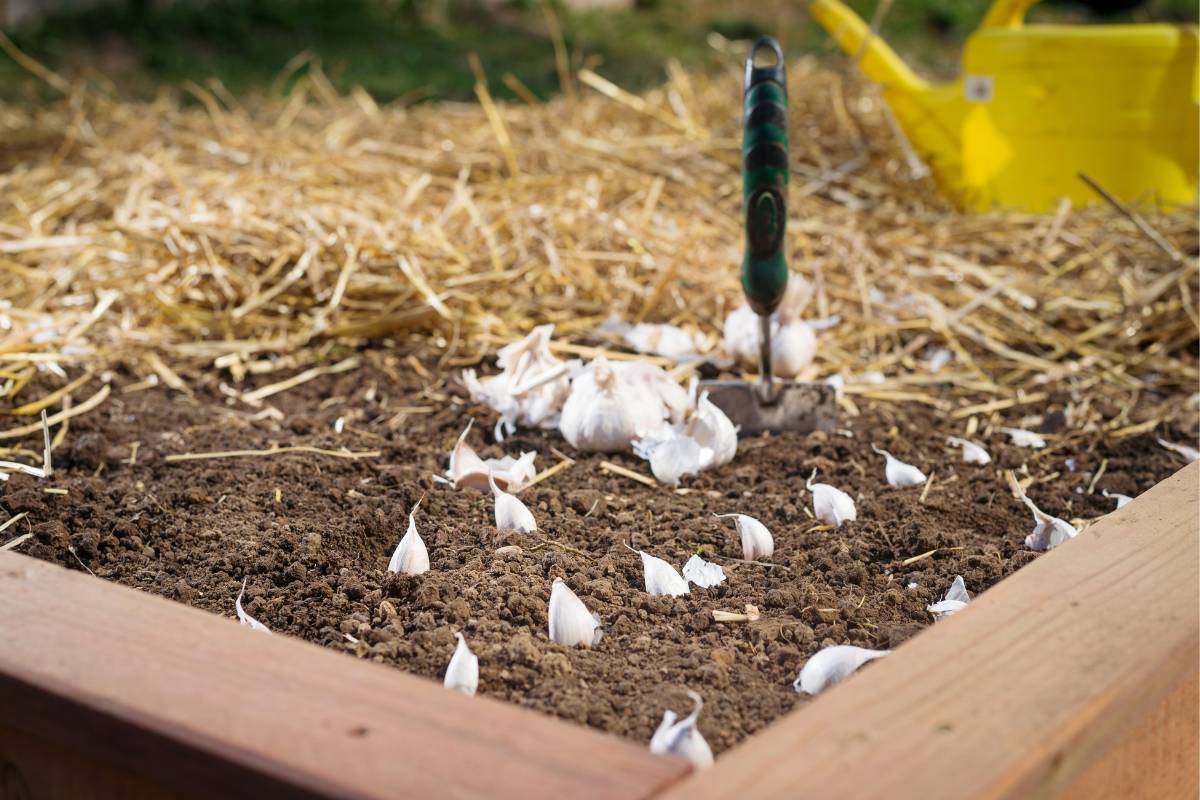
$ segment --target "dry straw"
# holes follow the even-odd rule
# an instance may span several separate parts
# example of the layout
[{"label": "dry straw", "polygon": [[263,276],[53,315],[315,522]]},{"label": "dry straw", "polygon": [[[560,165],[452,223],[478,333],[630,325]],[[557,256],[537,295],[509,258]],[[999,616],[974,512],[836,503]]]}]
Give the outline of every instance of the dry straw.
[{"label": "dry straw", "polygon": [[[105,399],[73,382],[120,359],[146,378],[184,389],[190,369],[220,369],[233,376],[287,369],[280,388],[344,366],[318,366],[332,337],[352,344],[388,336],[408,341],[425,364],[451,369],[480,362],[495,346],[547,321],[577,344],[614,346],[587,335],[614,310],[628,319],[669,321],[713,335],[740,295],[740,89],[736,71],[700,78],[670,64],[664,86],[637,96],[586,70],[566,100],[497,104],[479,73],[478,102],[379,106],[359,89],[339,96],[312,58],[297,58],[289,68],[301,71],[288,95],[239,104],[215,81],[147,102],[119,101],[108,91],[31,67],[64,97],[44,107],[0,106],[0,388],[17,414],[31,415],[79,390],[86,399],[72,414]],[[1196,209],[1142,215],[1170,250],[1108,206],[1048,214],[955,214],[926,181],[914,181],[872,90],[804,59],[790,70],[793,159],[790,261],[815,287],[807,315],[842,319],[821,338],[814,374],[883,372],[885,383],[848,384],[845,406],[853,414],[855,397],[922,402],[965,414],[1036,410],[1050,387],[1065,386],[1085,396],[1158,397],[1166,410],[1197,389]],[[946,347],[956,358],[936,374],[923,367],[923,355]]]}]

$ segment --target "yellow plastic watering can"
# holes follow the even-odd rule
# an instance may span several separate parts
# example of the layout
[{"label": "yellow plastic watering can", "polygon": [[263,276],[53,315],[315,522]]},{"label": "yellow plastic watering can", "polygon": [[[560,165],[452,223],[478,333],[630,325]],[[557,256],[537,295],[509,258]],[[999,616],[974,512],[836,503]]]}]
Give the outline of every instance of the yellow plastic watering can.
[{"label": "yellow plastic watering can", "polygon": [[1002,208],[1035,211],[1052,210],[1064,196],[1078,206],[1098,199],[1077,175],[1082,171],[1119,199],[1156,201],[1168,206],[1196,202],[1198,162],[1198,34],[1196,25],[1145,24],[1088,26],[1023,24],[1024,13],[1038,0],[996,0],[965,45],[961,77],[951,84],[934,86],[919,78],[879,37],[870,37],[868,26],[839,0],[811,0],[810,12],[845,52],[859,59],[864,74],[881,84],[884,97],[915,150],[930,167],[939,186],[963,208],[979,210]]}]

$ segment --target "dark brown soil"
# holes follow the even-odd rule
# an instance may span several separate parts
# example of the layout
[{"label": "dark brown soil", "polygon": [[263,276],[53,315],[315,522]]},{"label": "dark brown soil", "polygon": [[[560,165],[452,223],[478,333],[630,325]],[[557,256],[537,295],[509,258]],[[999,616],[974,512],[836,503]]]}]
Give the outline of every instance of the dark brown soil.
[{"label": "dark brown soil", "polygon": [[[744,441],[735,462],[685,483],[692,491],[684,496],[600,472],[601,457],[573,454],[556,432],[520,432],[504,451],[539,450],[539,470],[557,462],[551,447],[579,458],[576,464],[522,494],[542,529],[532,536],[494,530],[491,497],[432,483],[469,416],[480,419],[472,440],[485,457],[502,451],[484,440],[493,417],[443,382],[423,380],[401,361],[376,353],[364,354],[371,366],[312,382],[269,399],[283,414],[279,419],[224,397],[215,375],[191,376],[194,395],[159,389],[115,393],[101,408],[72,422],[50,483],[68,494],[47,494],[47,482],[14,476],[2,494],[6,513],[29,515],[5,534],[35,532],[19,551],[78,569],[230,617],[243,576],[249,576],[246,609],[271,629],[439,680],[455,646],[453,631],[462,630],[481,661],[480,692],[646,743],[666,706],[687,710],[686,687],[698,690],[708,702],[699,727],[718,753],[806,701],[790,685],[807,657],[824,645],[848,643],[877,648],[897,646],[932,622],[926,609],[960,573],[974,596],[1037,556],[1022,547],[1032,517],[1005,489],[1001,470],[1027,465],[1033,475],[1062,474],[1028,491],[1045,510],[1067,519],[1099,517],[1115,506],[1098,488],[1137,495],[1182,465],[1145,434],[1113,442],[1076,428],[1040,452],[1009,447],[998,432],[985,438],[995,460],[989,467],[967,466],[942,440],[963,426],[923,406],[863,405],[863,415],[843,421],[853,436],[813,434]],[[679,566],[696,550],[729,558],[741,555],[732,523],[712,514],[737,511],[760,518],[775,534],[777,569],[726,562],[727,583],[674,600],[644,594],[640,561],[620,544],[625,540]],[[569,649],[547,641],[547,603],[553,577],[561,576],[602,619],[606,635],[596,649]],[[812,468],[858,499],[858,521],[836,531],[816,530],[803,480]],[[168,463],[164,454],[268,447],[273,443],[383,451],[380,457],[345,461],[315,454]],[[433,571],[419,578],[390,575],[385,569],[413,503],[424,494],[417,524],[430,550]],[[872,441],[937,476],[923,503],[922,488],[888,488]],[[755,624],[715,624],[712,609],[738,610],[756,604],[764,616]],[[1085,490],[1103,458],[1108,464],[1094,495]],[[647,474],[646,465],[627,455],[607,458]],[[429,406],[432,412],[395,416],[400,406]],[[901,561],[936,548],[939,552],[906,568]],[[340,415],[348,422],[340,436],[332,428]],[[255,378],[261,386],[284,374]]]}]

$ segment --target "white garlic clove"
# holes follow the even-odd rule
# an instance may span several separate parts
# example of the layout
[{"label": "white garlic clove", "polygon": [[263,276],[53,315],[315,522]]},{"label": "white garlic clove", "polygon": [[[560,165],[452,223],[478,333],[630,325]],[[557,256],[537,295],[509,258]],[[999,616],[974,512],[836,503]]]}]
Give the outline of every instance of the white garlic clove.
[{"label": "white garlic clove", "polygon": [[874,650],[848,645],[838,645],[824,648],[815,654],[805,663],[793,685],[795,691],[814,695],[843,680],[867,662],[889,655],[891,650]]},{"label": "white garlic clove", "polygon": [[1037,449],[1045,448],[1046,444],[1044,439],[1040,434],[1024,429],[1003,427],[999,430],[1009,435],[1012,444],[1018,447]]},{"label": "white garlic clove", "polygon": [[655,440],[640,439],[634,442],[634,451],[640,456],[649,460],[651,471],[657,480],[670,486],[678,486],[683,476],[696,474],[701,470],[702,448],[694,439],[678,431],[672,431],[666,438]]},{"label": "white garlic clove", "polygon": [[970,599],[965,587],[965,583],[961,575],[956,577],[942,600],[927,606],[927,610],[938,620],[952,615],[966,607]]},{"label": "white garlic clove", "polygon": [[246,588],[247,578],[244,578],[242,587],[235,600],[235,611],[240,624],[250,627],[253,630],[270,634],[272,632],[266,626],[245,611],[242,604],[242,600]]},{"label": "white garlic clove", "polygon": [[815,517],[822,522],[839,528],[846,522],[856,520],[857,515],[855,503],[848,494],[830,485],[822,483],[812,483],[817,473],[815,469],[806,483],[806,487],[813,493],[813,512]]},{"label": "white garlic clove", "polygon": [[990,454],[981,446],[973,442],[957,437],[947,437],[946,444],[961,447],[964,462],[979,465],[985,465],[991,462]]},{"label": "white garlic clove", "polygon": [[1026,494],[1013,474],[1009,471],[1008,476],[1009,482],[1025,505],[1029,508],[1035,519],[1035,529],[1024,541],[1026,547],[1036,551],[1047,551],[1078,535],[1079,531],[1070,523],[1041,511]]},{"label": "white garlic clove", "polygon": [[1110,493],[1106,490],[1102,490],[1102,495],[1107,498],[1116,500],[1116,509],[1120,509],[1134,498],[1127,495],[1119,493]]},{"label": "white garlic clove", "polygon": [[498,459],[481,459],[471,446],[466,443],[466,438],[473,425],[473,418],[462,433],[450,455],[448,468],[445,475],[456,488],[469,487],[483,492],[489,488],[488,473],[492,472],[498,485],[506,489],[517,487],[530,480],[537,474],[534,464],[537,455],[536,451],[526,452],[516,459],[508,456]]},{"label": "white garlic clove", "polygon": [[445,688],[454,689],[471,696],[475,695],[478,687],[479,675],[478,657],[470,650],[462,633],[457,633],[457,646],[448,665],[444,678],[443,684]]},{"label": "white garlic clove", "polygon": [[662,559],[633,548],[626,544],[627,548],[640,555],[643,564],[645,591],[652,595],[680,596],[690,593],[687,583],[669,563]]},{"label": "white garlic clove", "polygon": [[694,703],[693,712],[678,722],[676,713],[669,709],[664,712],[663,718],[651,739],[649,748],[652,753],[661,754],[672,754],[684,757],[698,768],[706,768],[712,765],[714,761],[711,749],[697,727],[698,716],[703,706],[703,702],[699,695],[689,689],[688,694]]},{"label": "white garlic clove", "polygon": [[687,432],[701,448],[700,461],[700,468],[705,469],[723,465],[733,460],[737,450],[737,428],[723,411],[709,400],[708,392],[704,392],[700,396],[695,409],[685,426]]},{"label": "white garlic clove", "polygon": [[894,457],[890,452],[880,449],[872,444],[871,449],[877,454],[882,455],[886,458],[885,477],[890,486],[897,488],[905,488],[924,483],[926,479],[925,474],[915,466],[906,463]]},{"label": "white garlic clove", "polygon": [[504,530],[514,530],[525,533],[532,532],[537,530],[536,522],[532,514],[522,501],[513,495],[503,491],[497,486],[493,476],[489,472],[489,483],[493,493],[495,522],[496,528]]},{"label": "white garlic clove", "polygon": [[549,638],[555,643],[566,646],[593,646],[598,643],[602,635],[599,616],[589,611],[585,604],[565,583],[561,578],[554,578],[548,610],[549,626]]},{"label": "white garlic clove", "polygon": [[430,570],[430,561],[428,551],[425,544],[419,534],[415,524],[415,512],[419,508],[420,500],[414,506],[409,515],[409,522],[407,530],[395,549],[391,557],[388,568],[389,572],[411,575],[420,575]]},{"label": "white garlic clove", "polygon": [[1189,463],[1200,460],[1200,450],[1186,445],[1173,443],[1156,437],[1156,441],[1163,447],[1174,452],[1182,457]]},{"label": "white garlic clove", "polygon": [[771,557],[774,552],[774,541],[770,532],[763,523],[752,517],[738,513],[714,515],[720,518],[733,518],[740,537],[744,559],[748,561]]},{"label": "white garlic clove", "polygon": [[725,581],[726,577],[721,566],[705,560],[697,555],[692,555],[683,567],[682,574],[686,580],[702,588],[710,588],[718,585]]}]

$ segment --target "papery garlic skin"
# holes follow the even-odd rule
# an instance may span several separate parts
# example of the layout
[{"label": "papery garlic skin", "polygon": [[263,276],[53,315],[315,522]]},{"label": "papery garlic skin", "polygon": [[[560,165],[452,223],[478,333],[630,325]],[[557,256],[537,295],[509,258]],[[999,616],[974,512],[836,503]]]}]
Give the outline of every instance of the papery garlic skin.
[{"label": "papery garlic skin", "polygon": [[589,611],[585,604],[565,583],[560,577],[553,581],[548,613],[549,639],[558,644],[571,647],[578,646],[591,647],[598,643],[602,635],[599,616]]},{"label": "papery garlic skin", "polygon": [[388,568],[389,572],[400,573],[413,576],[422,574],[430,570],[430,561],[428,551],[425,544],[417,531],[415,523],[415,513],[421,501],[417,501],[409,515],[409,522],[407,530],[395,549],[391,557]]},{"label": "papery garlic skin", "polygon": [[700,396],[695,408],[689,412],[684,422],[669,427],[659,435],[637,439],[633,443],[634,452],[640,457],[648,460],[655,478],[671,486],[677,486],[682,477],[713,467],[720,466],[732,460],[737,451],[737,429],[723,412],[709,400],[707,391]]},{"label": "papery garlic skin", "polygon": [[1045,448],[1046,443],[1043,437],[1038,433],[1024,429],[1016,428],[1001,427],[1000,430],[1009,435],[1012,444],[1018,447],[1037,449]]},{"label": "papery garlic skin", "polygon": [[942,600],[927,606],[927,610],[937,619],[942,619],[950,616],[960,611],[968,605],[970,598],[966,590],[964,580],[961,575],[955,578]]},{"label": "papery garlic skin", "polygon": [[962,451],[963,461],[967,463],[979,465],[985,465],[991,462],[990,454],[981,446],[968,440],[952,436],[947,438],[946,442],[948,445],[960,447]]},{"label": "papery garlic skin", "polygon": [[645,591],[649,594],[654,595],[679,596],[688,594],[690,590],[687,583],[669,563],[662,559],[633,548],[628,548],[640,555],[643,567]]},{"label": "papery garlic skin", "polygon": [[515,530],[519,532],[527,533],[537,531],[537,524],[532,514],[522,501],[513,495],[499,489],[493,477],[489,473],[489,483],[493,493],[495,525],[497,529],[506,530]]},{"label": "papery garlic skin", "polygon": [[479,675],[478,657],[470,650],[462,633],[456,633],[457,644],[445,674],[443,684],[445,688],[454,689],[470,696],[475,695],[478,687]]},{"label": "papery garlic skin", "polygon": [[1047,551],[1076,536],[1080,532],[1073,525],[1061,519],[1052,516],[1042,511],[1028,498],[1020,484],[1014,481],[1014,485],[1018,493],[1019,497],[1030,510],[1036,522],[1034,531],[1024,539],[1025,546],[1034,551]]},{"label": "papery garlic skin", "polygon": [[480,379],[473,370],[464,370],[461,377],[473,401],[487,404],[501,415],[496,427],[497,440],[503,440],[505,432],[512,433],[518,425],[539,428],[551,428],[557,425],[560,411],[569,391],[568,365],[553,355],[549,347],[554,325],[544,325],[534,329],[523,339],[505,346],[497,352],[497,362],[502,371],[496,375]]},{"label": "papery garlic skin", "polygon": [[926,476],[921,470],[894,457],[890,452],[871,445],[871,449],[876,453],[884,456],[886,460],[885,475],[888,484],[895,488],[906,488],[926,482]]},{"label": "papery garlic skin", "polygon": [[1181,456],[1189,463],[1200,460],[1200,450],[1186,445],[1173,443],[1156,437],[1156,440],[1159,445]]},{"label": "papery garlic skin", "polygon": [[704,703],[699,695],[689,690],[688,694],[694,703],[694,709],[688,717],[678,721],[676,713],[669,709],[664,712],[663,717],[650,742],[649,748],[652,753],[661,754],[672,754],[684,757],[698,768],[709,768],[714,762],[712,751],[707,742],[697,729],[697,720]]},{"label": "papery garlic skin", "polygon": [[1106,490],[1102,490],[1102,495],[1107,498],[1116,500],[1116,509],[1120,509],[1133,500],[1133,498],[1127,495],[1119,493],[1110,493]]},{"label": "papery garlic skin", "polygon": [[806,483],[806,487],[813,493],[813,512],[815,517],[823,523],[839,528],[846,522],[856,520],[857,516],[856,506],[852,498],[844,492],[830,485],[822,483],[812,483],[817,473],[815,469]]},{"label": "papery garlic skin", "polygon": [[698,555],[692,555],[683,567],[682,574],[684,579],[702,588],[709,588],[719,585],[725,581],[726,577],[722,568],[719,564],[712,563],[705,560]]},{"label": "papery garlic skin", "polygon": [[253,630],[270,634],[271,632],[267,627],[244,610],[242,602],[246,587],[247,579],[244,578],[242,587],[235,600],[235,611],[240,624],[249,627]]},{"label": "papery garlic skin", "polygon": [[838,645],[824,648],[815,654],[805,663],[793,685],[796,692],[816,695],[833,685],[843,680],[867,662],[889,655],[891,650],[874,650],[848,645]]},{"label": "papery garlic skin", "polygon": [[535,477],[536,471],[534,464],[537,455],[536,451],[524,452],[517,460],[508,455],[500,459],[482,459],[466,441],[475,420],[471,420],[458,439],[449,459],[449,466],[445,475],[456,488],[466,487],[484,491],[489,488],[488,475],[490,471],[499,487],[506,489],[517,488]]},{"label": "papery garlic skin", "polygon": [[771,557],[774,552],[774,540],[772,535],[765,525],[755,518],[739,513],[716,515],[722,518],[733,518],[741,540],[743,559],[750,561]]}]

